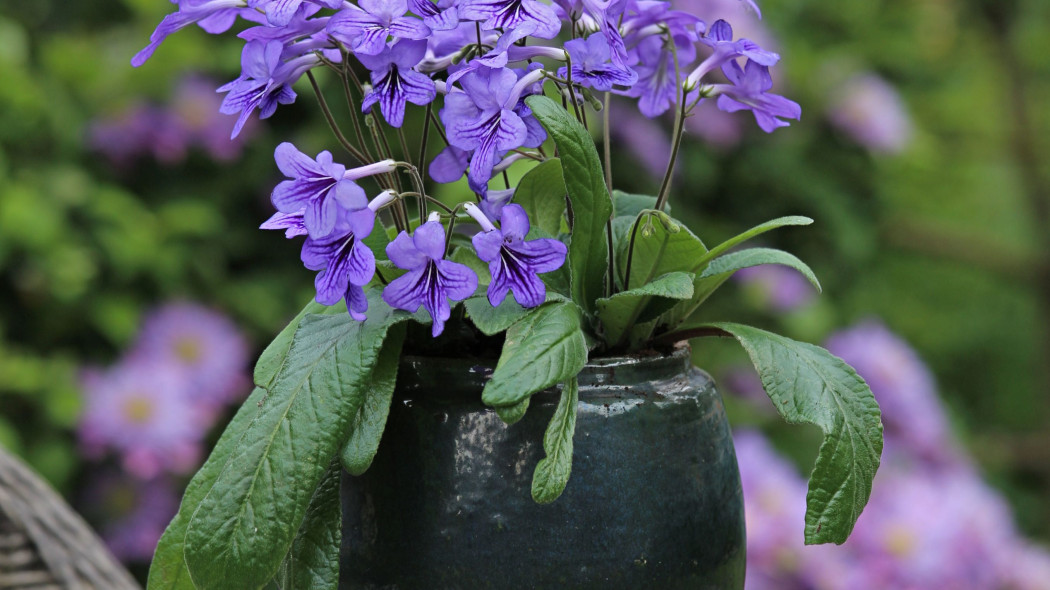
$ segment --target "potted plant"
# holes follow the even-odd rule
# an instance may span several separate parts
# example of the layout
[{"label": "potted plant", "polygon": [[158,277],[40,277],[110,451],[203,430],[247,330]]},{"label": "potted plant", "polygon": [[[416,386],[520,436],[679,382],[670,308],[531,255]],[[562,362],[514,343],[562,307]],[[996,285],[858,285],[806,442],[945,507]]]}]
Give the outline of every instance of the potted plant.
[{"label": "potted plant", "polygon": [[[761,264],[787,264],[820,286],[806,264],[782,250],[740,247],[749,239],[782,226],[809,224],[807,217],[776,218],[711,248],[668,212],[671,181],[685,119],[701,100],[716,99],[722,111],[750,110],[767,133],[799,116],[799,105],[772,93],[769,69],[780,57],[745,39],[735,39],[727,22],[706,23],[663,2],[578,0],[359,0],[180,0],[132,63],[141,66],[168,34],[195,23],[212,33],[227,31],[238,17],[255,24],[243,30],[242,75],[225,86],[222,111],[240,115],[234,133],[257,110],[263,119],[296,97],[292,85],[305,75],[345,157],[305,154],[289,142],[276,147],[275,162],[286,177],[271,194],[277,213],[261,227],[303,238],[302,261],[314,272],[317,295],[265,350],[254,370],[256,386],[186,490],[181,508],[159,543],[150,572],[149,588],[336,587],[342,536],[344,586],[448,587],[743,586],[743,538],[738,477],[721,403],[708,377],[691,368],[686,340],[704,336],[733,337],[747,350],[776,409],[790,422],[815,424],[825,432],[807,495],[806,542],[844,542],[867,500],[882,447],[880,414],[869,389],[850,367],[821,348],[735,323],[687,324],[694,311],[737,270]],[[609,103],[613,94],[636,98],[643,115],[675,111],[672,156],[655,197],[612,191]],[[314,69],[334,76],[351,115],[336,116],[315,78]],[[455,182],[466,174],[468,188],[461,203],[433,197],[432,182]],[[410,139],[402,127],[408,107],[421,117],[421,131]],[[605,167],[587,127],[601,116]],[[574,438],[580,469],[573,470]]]}]

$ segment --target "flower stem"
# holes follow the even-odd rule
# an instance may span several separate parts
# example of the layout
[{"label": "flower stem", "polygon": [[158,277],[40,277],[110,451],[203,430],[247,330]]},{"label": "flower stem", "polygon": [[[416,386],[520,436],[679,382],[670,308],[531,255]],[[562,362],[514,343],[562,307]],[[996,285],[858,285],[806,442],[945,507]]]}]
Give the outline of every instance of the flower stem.
[{"label": "flower stem", "polygon": [[367,164],[371,161],[359,150],[349,142],[340,129],[327,103],[312,71],[307,71],[306,73],[319,104],[321,108],[327,123],[339,142],[352,156],[363,164]]},{"label": "flower stem", "polygon": [[684,121],[687,109],[685,92],[680,77],[680,69],[675,42],[670,36],[667,41],[669,45],[674,64],[674,71],[676,86],[676,113],[673,133],[672,148],[667,167],[660,189],[655,209],[661,212],[668,199],[671,181],[683,133]]}]

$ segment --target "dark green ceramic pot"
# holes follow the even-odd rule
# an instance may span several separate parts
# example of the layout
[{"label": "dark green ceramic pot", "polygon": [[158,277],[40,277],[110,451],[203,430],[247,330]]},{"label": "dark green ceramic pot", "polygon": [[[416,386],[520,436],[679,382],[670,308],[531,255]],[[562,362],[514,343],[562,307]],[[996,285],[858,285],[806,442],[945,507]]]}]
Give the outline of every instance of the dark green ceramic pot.
[{"label": "dark green ceramic pot", "polygon": [[495,589],[741,589],[745,570],[745,535],[740,481],[731,436],[720,397],[709,375],[691,366],[688,348],[679,348],[673,355],[597,359],[579,377],[580,391],[571,480],[562,496],[550,505],[535,505],[530,495],[532,472],[543,455],[542,438],[559,396],[555,391],[537,394],[523,420],[508,427],[479,398],[489,369],[456,360],[411,358],[402,363],[398,377],[398,390],[379,452],[370,470],[360,478],[344,475],[341,588],[396,588],[402,590]]}]

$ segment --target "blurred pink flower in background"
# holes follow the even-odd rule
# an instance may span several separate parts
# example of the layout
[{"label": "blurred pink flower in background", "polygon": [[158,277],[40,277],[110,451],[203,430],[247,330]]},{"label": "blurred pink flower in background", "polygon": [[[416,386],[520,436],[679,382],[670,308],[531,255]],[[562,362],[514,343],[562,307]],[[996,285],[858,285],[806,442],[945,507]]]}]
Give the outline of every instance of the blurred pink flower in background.
[{"label": "blurred pink flower in background", "polygon": [[874,152],[892,154],[902,152],[910,143],[913,136],[913,125],[904,103],[895,88],[879,76],[869,73],[855,75],[836,87],[832,93],[827,115],[831,123],[856,142]]},{"label": "blurred pink flower in background", "polygon": [[161,478],[144,481],[126,478],[112,472],[103,471],[94,477],[79,499],[82,512],[93,520],[102,523],[99,533],[115,557],[125,562],[148,561],[152,558],[154,549],[165,528],[178,510],[180,495],[171,481]]},{"label": "blurred pink flower in background", "polygon": [[733,275],[733,279],[741,283],[747,290],[757,294],[763,306],[777,312],[787,312],[797,310],[806,306],[814,301],[817,294],[816,290],[801,273],[789,267],[772,264],[740,269]]}]

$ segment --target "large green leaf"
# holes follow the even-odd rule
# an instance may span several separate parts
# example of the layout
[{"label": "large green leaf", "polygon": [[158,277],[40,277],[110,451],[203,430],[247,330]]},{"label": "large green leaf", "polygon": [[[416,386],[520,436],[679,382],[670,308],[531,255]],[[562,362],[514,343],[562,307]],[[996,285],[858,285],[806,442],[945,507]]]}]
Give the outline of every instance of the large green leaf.
[{"label": "large green leaf", "polygon": [[351,475],[361,475],[367,470],[375,456],[384,430],[392,402],[401,352],[405,334],[405,329],[399,325],[390,329],[380,352],[379,358],[373,370],[363,404],[354,415],[350,437],[339,454],[342,464]]},{"label": "large green leaf", "polygon": [[678,301],[692,298],[694,274],[681,272],[672,272],[661,276],[652,281],[628,291],[618,293],[609,298],[598,299],[598,314],[604,330],[603,335],[607,344],[614,346],[620,343],[631,328],[637,323],[651,320],[675,305]]},{"label": "large green leaf", "polygon": [[308,314],[321,314],[326,313],[328,309],[336,309],[346,314],[345,304],[340,304],[329,308],[312,300],[300,311],[263,351],[255,366],[253,378],[256,386],[267,388],[272,384],[285,360],[296,330],[303,317]]},{"label": "large green leaf", "polygon": [[[613,190],[613,197],[614,213],[615,217],[625,217],[636,218],[638,214],[647,209],[654,209],[658,197],[652,196],[626,193],[618,190]],[[664,212],[671,213],[671,208],[670,204],[666,204],[664,208]]]},{"label": "large green leaf", "polygon": [[810,480],[805,521],[805,540],[807,544],[835,542],[841,544],[847,539],[869,498],[873,479],[879,466],[883,442],[880,410],[868,386],[852,367],[822,348],[790,339],[748,326],[730,323],[713,323],[705,326],[733,335],[745,349],[759,373],[763,386],[777,410],[787,422],[813,424],[822,429],[824,437]]},{"label": "large green leaf", "polygon": [[515,190],[513,202],[523,207],[528,216],[533,227],[543,230],[546,234],[555,235],[559,233],[565,210],[566,189],[560,160],[556,158],[538,164],[521,178]]},{"label": "large green leaf", "polygon": [[371,301],[369,320],[357,323],[347,315],[307,315],[301,320],[284,363],[257,414],[209,492],[202,498],[186,529],[185,560],[195,583],[202,588],[224,588],[232,579],[246,587],[260,587],[273,576],[297,533],[312,495],[339,446],[348,439],[351,422],[362,402],[381,346],[390,326],[413,317],[382,305],[378,288],[368,293]]},{"label": "large green leaf", "polygon": [[185,491],[178,512],[164,532],[156,548],[148,575],[147,590],[192,590],[196,588],[191,580],[184,558],[184,542],[187,526],[191,516],[201,501],[209,492],[239,446],[250,424],[260,412],[268,394],[262,387],[257,387],[239,409],[219,439],[205,463],[192,478]]},{"label": "large green leaf", "polygon": [[[529,313],[529,308],[524,308],[514,300],[509,294],[500,305],[493,307],[489,301],[487,295],[477,295],[464,301],[465,308],[472,322],[482,333],[491,336],[502,332]],[[558,301],[566,301],[565,297],[556,292],[547,291],[545,302]]]},{"label": "large green leaf", "polygon": [[726,273],[732,273],[745,268],[768,264],[777,264],[787,266],[800,272],[819,292],[821,288],[819,281],[809,266],[793,255],[784,251],[767,248],[753,248],[728,253],[712,260],[700,275],[703,279]]},{"label": "large green leaf", "polygon": [[547,97],[536,95],[527,98],[526,102],[536,117],[556,143],[561,161],[565,187],[571,204],[573,221],[572,234],[568,251],[568,263],[571,275],[571,298],[589,314],[594,314],[597,298],[605,296],[605,285],[608,263],[608,245],[605,227],[612,215],[612,204],[605,183],[599,157],[591,137],[585,128],[568,114],[565,109]]},{"label": "large green leaf", "polygon": [[[695,272],[696,262],[708,252],[703,242],[682,224],[676,222],[671,228],[654,216],[647,221],[643,219],[635,235],[628,286],[632,288],[643,286],[657,277],[673,272]],[[618,254],[617,267],[622,276],[626,277],[628,256],[631,249],[630,236],[632,228],[628,228],[626,237],[619,241],[621,248]]]},{"label": "large green leaf", "polygon": [[570,302],[558,301],[544,304],[535,308],[508,329],[500,358],[490,380],[483,389],[482,400],[490,406],[509,406],[517,404],[534,393],[576,376],[587,361],[587,349],[582,332],[580,312],[576,305]]},{"label": "large green leaf", "polygon": [[556,500],[564,490],[570,478],[573,452],[573,438],[575,429],[578,401],[578,380],[573,376],[563,387],[559,403],[545,433],[543,445],[546,457],[538,462],[534,473],[531,491],[533,499],[540,504],[550,503]]},{"label": "large green leaf", "polygon": [[337,590],[339,583],[339,554],[342,526],[341,518],[340,485],[341,468],[339,461],[333,460],[312,496],[303,521],[293,541],[291,548],[278,569],[276,581],[281,590]]}]

